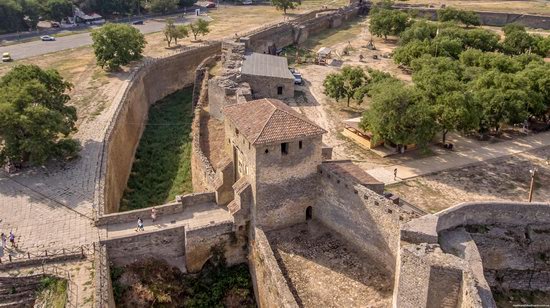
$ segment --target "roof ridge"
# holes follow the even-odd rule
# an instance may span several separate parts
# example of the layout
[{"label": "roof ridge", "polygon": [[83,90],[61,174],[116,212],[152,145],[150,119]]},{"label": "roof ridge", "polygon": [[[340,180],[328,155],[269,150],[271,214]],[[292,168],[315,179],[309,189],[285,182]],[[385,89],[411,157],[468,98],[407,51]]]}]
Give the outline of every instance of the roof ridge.
[{"label": "roof ridge", "polygon": [[255,144],[262,134],[267,126],[267,125],[272,119],[275,112],[278,108],[272,104],[270,100],[267,98],[262,99],[264,100],[272,106],[273,108],[270,115],[269,115],[268,119],[264,124],[261,130],[254,140],[253,140],[252,144]]},{"label": "roof ridge", "polygon": [[[299,113],[293,109],[292,108],[291,106],[287,105],[286,106],[290,108],[292,111],[292,112],[285,110],[281,108],[277,108],[276,105],[275,107],[271,101],[269,102],[274,106],[276,110],[279,110],[293,117],[293,118],[301,120],[308,123],[309,124],[319,128],[325,131],[327,131],[309,119],[305,116],[300,113]],[[296,116],[299,115],[301,116]]]}]

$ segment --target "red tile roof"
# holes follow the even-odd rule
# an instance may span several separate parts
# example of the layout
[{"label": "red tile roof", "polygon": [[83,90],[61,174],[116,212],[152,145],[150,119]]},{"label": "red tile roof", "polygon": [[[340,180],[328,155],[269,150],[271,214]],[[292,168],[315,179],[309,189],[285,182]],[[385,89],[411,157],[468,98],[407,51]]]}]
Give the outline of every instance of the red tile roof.
[{"label": "red tile roof", "polygon": [[251,143],[255,145],[275,143],[296,140],[302,138],[311,137],[324,134],[326,131],[284,103],[279,100],[273,99],[261,99],[239,104],[235,104],[225,107],[223,112],[225,117],[232,122],[239,131]]}]

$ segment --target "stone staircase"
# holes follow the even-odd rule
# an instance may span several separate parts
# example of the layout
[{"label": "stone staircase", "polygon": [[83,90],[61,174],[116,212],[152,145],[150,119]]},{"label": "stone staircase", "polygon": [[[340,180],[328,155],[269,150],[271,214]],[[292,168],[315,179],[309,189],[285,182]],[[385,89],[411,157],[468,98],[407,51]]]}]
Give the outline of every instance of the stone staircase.
[{"label": "stone staircase", "polygon": [[11,307],[33,307],[36,299],[36,292],[40,285],[41,279],[45,276],[41,275],[32,275],[34,276],[18,277],[0,277],[0,307],[4,308]]}]

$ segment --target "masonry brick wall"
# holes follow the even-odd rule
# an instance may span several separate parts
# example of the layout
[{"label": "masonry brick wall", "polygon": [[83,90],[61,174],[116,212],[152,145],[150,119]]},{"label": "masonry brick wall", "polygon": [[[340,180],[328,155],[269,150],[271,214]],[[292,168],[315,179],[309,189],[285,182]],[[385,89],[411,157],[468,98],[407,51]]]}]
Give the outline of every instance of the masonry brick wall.
[{"label": "masonry brick wall", "polygon": [[388,200],[363,186],[353,182],[329,171],[322,164],[319,168],[321,181],[317,192],[318,197],[313,208],[313,218],[319,220],[365,252],[376,261],[383,265],[392,273],[394,272],[399,243],[399,232],[401,223],[410,220],[414,215]]},{"label": "masonry brick wall", "polygon": [[255,228],[253,237],[255,238],[249,242],[249,267],[251,274],[256,298],[256,302],[260,308],[293,308],[298,306],[293,296],[274,256],[270,245],[262,229]]},{"label": "masonry brick wall", "polygon": [[[170,203],[154,207],[157,213],[157,217],[160,217],[175,214],[184,211],[184,209],[193,204],[200,204],[204,203],[215,202],[215,194],[211,191],[206,193],[198,193],[181,196],[177,202]],[[151,214],[151,208],[146,208],[144,209],[140,209],[116,213],[106,214],[98,218],[96,222],[96,226],[122,223],[135,222],[139,218],[148,218]]]},{"label": "masonry brick wall", "polygon": [[[319,179],[317,172],[317,167],[321,162],[321,150],[322,146],[321,135],[316,137],[288,142],[288,154],[282,155],[281,143],[257,146],[255,155],[256,167],[253,183],[253,188],[255,203],[255,207],[252,218],[256,225],[268,230],[289,226],[306,220],[306,208],[314,205]],[[302,148],[298,148],[301,140]]]},{"label": "masonry brick wall", "polygon": [[199,272],[203,266],[213,255],[214,249],[220,249],[224,256],[228,265],[232,265],[246,262],[246,239],[236,235],[234,231],[232,222],[207,225],[186,230],[185,250],[186,252],[185,260],[188,272]]},{"label": "masonry brick wall", "polygon": [[[274,98],[282,100],[294,97],[294,78],[280,78],[261,76],[251,75],[247,75],[243,74],[241,80],[247,82],[251,85],[252,93],[255,99],[264,98]],[[282,87],[282,94],[278,94],[278,87]]]},{"label": "masonry brick wall", "polygon": [[108,129],[105,141],[105,149],[103,155],[103,163],[98,190],[104,190],[104,194],[98,200],[100,214],[118,212],[120,200],[125,189],[134,158],[134,154],[137,147],[147,119],[148,110],[151,105],[166,96],[182,88],[193,84],[195,77],[195,69],[203,60],[220,52],[221,48],[221,43],[213,43],[209,45],[193,49],[158,60],[141,68],[132,80],[121,100],[119,107],[113,119],[113,125]]},{"label": "masonry brick wall", "polygon": [[101,241],[101,243],[106,245],[110,261],[119,266],[123,266],[140,260],[146,258],[153,258],[165,260],[170,264],[181,269],[185,268],[184,258],[185,254],[185,226],[179,226],[177,227],[169,228],[153,232],[146,232],[133,234],[125,237]]}]

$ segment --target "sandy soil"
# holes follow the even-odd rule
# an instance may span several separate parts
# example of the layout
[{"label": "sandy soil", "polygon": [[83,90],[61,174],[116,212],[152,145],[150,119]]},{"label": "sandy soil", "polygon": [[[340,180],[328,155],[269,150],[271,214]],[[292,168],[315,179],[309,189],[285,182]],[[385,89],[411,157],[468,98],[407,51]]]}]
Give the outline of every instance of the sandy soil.
[{"label": "sandy soil", "polygon": [[274,231],[267,234],[275,256],[300,307],[391,307],[393,281],[380,270],[368,257],[357,251],[344,240],[317,222],[311,221],[310,222],[298,225],[278,231]]},{"label": "sandy soil", "polygon": [[531,177],[529,169],[538,168],[533,200],[547,203],[550,197],[550,146],[533,151],[485,162],[456,170],[449,170],[405,181],[399,184],[387,186],[386,189],[398,195],[404,199],[432,213],[439,211],[462,202],[488,200],[500,200],[527,201]]}]

